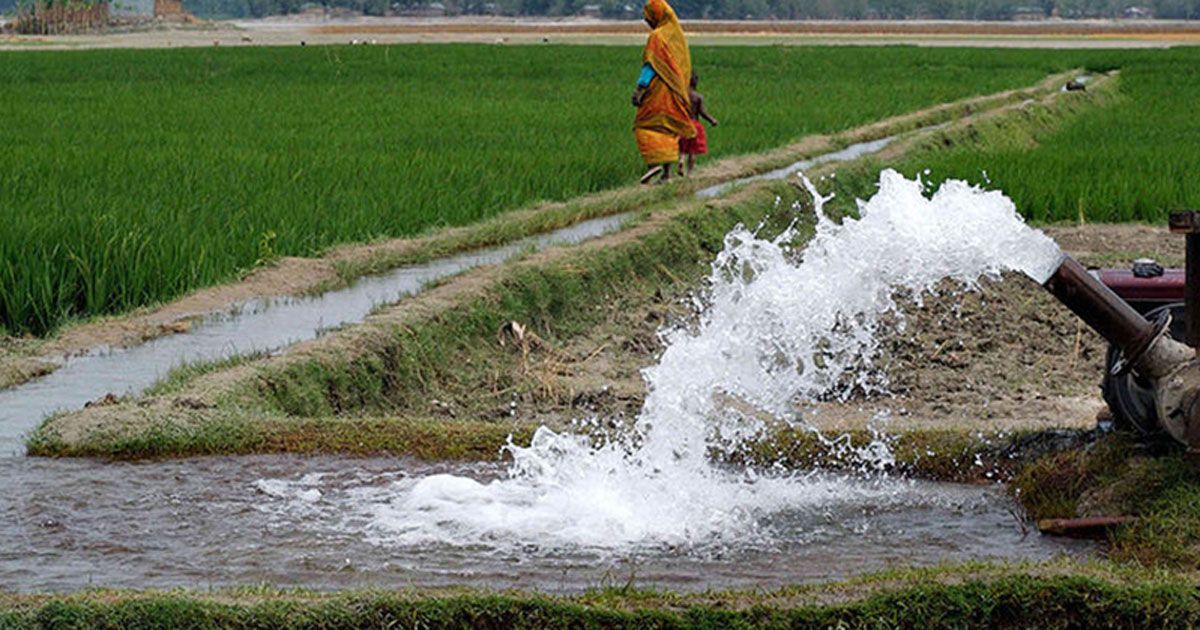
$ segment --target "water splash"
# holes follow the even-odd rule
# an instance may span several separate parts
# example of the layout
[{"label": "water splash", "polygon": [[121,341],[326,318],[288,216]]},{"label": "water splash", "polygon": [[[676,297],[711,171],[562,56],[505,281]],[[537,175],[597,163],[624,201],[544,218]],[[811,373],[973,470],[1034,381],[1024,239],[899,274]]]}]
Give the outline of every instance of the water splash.
[{"label": "water splash", "polygon": [[[820,511],[851,505],[886,506],[920,500],[902,480],[727,468],[713,464],[710,454],[715,445],[734,446],[761,432],[767,420],[798,421],[798,403],[886,389],[886,378],[875,368],[880,322],[901,320],[896,294],[920,295],[948,278],[970,288],[984,277],[1015,269],[1043,282],[1062,258],[1052,239],[1025,225],[1006,196],[949,180],[928,198],[921,183],[889,170],[880,174],[878,194],[859,204],[859,218],[835,223],[823,213],[824,200],[806,180],[816,205],[816,234],[799,254],[791,249],[795,229],[768,240],[741,226],[730,232],[712,268],[705,308],[696,326],[664,333],[668,346],[658,364],[643,371],[649,395],[629,437],[596,442],[588,437],[540,428],[529,446],[508,445],[513,461],[506,478],[484,482],[445,473],[396,484],[393,495],[368,507],[371,535],[383,545],[438,544],[495,549],[526,545],[548,548],[626,549],[647,546],[691,547],[747,541],[770,541],[772,518],[786,512]],[[891,455],[884,439],[853,454],[883,464]]]},{"label": "water splash", "polygon": [[[698,333],[681,330],[668,335],[667,348],[659,364],[644,371],[649,393],[640,421],[664,428],[663,435],[698,437],[687,428],[718,413],[720,392],[780,417],[789,416],[796,401],[847,397],[856,392],[874,393],[886,389],[886,377],[876,369],[878,327],[884,315],[902,323],[903,318],[894,297],[900,293],[921,297],[946,279],[973,288],[983,277],[998,278],[1003,271],[1020,271],[1043,283],[1059,264],[1062,254],[1053,240],[1023,222],[1011,200],[998,191],[987,191],[950,179],[927,199],[921,180],[909,180],[891,169],[881,172],[878,192],[869,201],[859,201],[859,218],[835,223],[822,212],[826,200],[804,179],[815,200],[816,233],[796,261],[788,252],[795,230],[788,230],[773,240],[763,240],[741,225],[729,233],[712,269],[709,306],[701,317]],[[703,444],[693,440],[685,449],[693,453]]]}]

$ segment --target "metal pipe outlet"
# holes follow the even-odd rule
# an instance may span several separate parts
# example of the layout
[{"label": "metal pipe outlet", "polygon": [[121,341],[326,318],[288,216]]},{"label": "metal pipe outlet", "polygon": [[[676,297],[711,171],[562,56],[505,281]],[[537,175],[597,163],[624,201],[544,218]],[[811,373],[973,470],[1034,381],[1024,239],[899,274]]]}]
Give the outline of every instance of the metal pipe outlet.
[{"label": "metal pipe outlet", "polygon": [[1150,322],[1091,274],[1077,261],[1069,256],[1064,256],[1062,263],[1044,285],[1054,296],[1093,329],[1122,350],[1127,359],[1132,361],[1143,354],[1158,334],[1160,327]]}]

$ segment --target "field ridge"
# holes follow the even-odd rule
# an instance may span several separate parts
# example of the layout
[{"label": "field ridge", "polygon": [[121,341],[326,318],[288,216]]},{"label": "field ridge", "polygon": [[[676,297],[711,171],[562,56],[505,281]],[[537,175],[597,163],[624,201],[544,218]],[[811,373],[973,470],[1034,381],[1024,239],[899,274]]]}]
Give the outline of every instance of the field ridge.
[{"label": "field ridge", "polygon": [[[280,442],[260,432],[267,427],[291,424],[296,418],[328,418],[332,432],[367,405],[387,406],[388,391],[449,377],[438,371],[437,357],[446,357],[445,347],[494,338],[500,324],[512,320],[551,325],[565,334],[571,319],[594,310],[588,300],[618,293],[636,279],[664,281],[693,277],[719,248],[724,234],[736,223],[758,223],[771,207],[772,188],[752,184],[726,198],[707,203],[692,199],[673,201],[626,230],[570,247],[551,248],[507,265],[476,270],[374,314],[365,322],[292,347],[279,356],[247,362],[198,375],[169,394],[99,406],[49,418],[27,443],[32,455],[99,455],[132,457],[281,447]],[[956,145],[998,125],[1001,134],[1013,130],[1001,123],[1046,125],[1055,110],[1074,115],[1113,92],[1116,79],[1103,79],[1087,94],[1050,92],[1036,106],[1025,103],[981,112],[943,128],[905,136],[896,146],[922,147]],[[827,165],[809,174],[814,177],[847,165]],[[293,445],[311,449],[311,440]]]},{"label": "field ridge", "polygon": [[1072,70],[1049,75],[1030,86],[938,104],[836,133],[811,135],[766,152],[724,158],[701,166],[691,179],[663,187],[646,188],[634,185],[586,195],[564,202],[542,202],[467,226],[442,228],[426,235],[335,247],[318,257],[282,257],[237,281],[197,290],[161,306],[143,308],[126,315],[102,317],[93,321],[69,325],[46,342],[26,342],[7,352],[0,344],[0,389],[16,385],[55,370],[58,357],[82,354],[103,347],[130,347],[163,335],[186,333],[195,319],[231,310],[240,302],[320,293],[346,284],[358,277],[479,248],[496,246],[593,218],[620,213],[691,196],[698,189],[758,174],[850,145],[910,131],[1051,93],[1080,71]]}]

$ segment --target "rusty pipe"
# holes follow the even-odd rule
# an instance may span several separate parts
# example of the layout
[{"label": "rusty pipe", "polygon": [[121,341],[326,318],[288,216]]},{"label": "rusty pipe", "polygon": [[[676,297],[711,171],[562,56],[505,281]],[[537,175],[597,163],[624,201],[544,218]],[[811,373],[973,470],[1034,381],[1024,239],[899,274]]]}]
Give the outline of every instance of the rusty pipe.
[{"label": "rusty pipe", "polygon": [[1195,354],[1191,348],[1172,339],[1168,333],[1169,319],[1150,322],[1086,270],[1082,265],[1069,256],[1064,256],[1062,262],[1043,286],[1089,326],[1122,351],[1124,359],[1123,365],[1143,376],[1154,379],[1162,377],[1189,360]]},{"label": "rusty pipe", "polygon": [[1089,326],[1123,351],[1126,357],[1135,357],[1141,355],[1153,340],[1157,332],[1156,327],[1106,286],[1090,274],[1083,266],[1070,256],[1064,256],[1061,264],[1044,284],[1045,288]]},{"label": "rusty pipe", "polygon": [[1128,516],[1099,516],[1097,517],[1044,519],[1037,521],[1037,527],[1042,534],[1046,534],[1076,538],[1104,538],[1114,528],[1134,522],[1135,518]]}]

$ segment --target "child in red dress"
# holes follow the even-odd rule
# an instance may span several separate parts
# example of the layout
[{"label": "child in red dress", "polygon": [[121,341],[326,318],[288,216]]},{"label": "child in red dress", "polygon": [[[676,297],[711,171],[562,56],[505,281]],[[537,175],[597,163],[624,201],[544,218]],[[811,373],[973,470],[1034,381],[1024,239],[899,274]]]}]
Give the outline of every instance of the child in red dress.
[{"label": "child in red dress", "polygon": [[703,155],[707,153],[707,141],[705,129],[700,119],[706,120],[714,127],[718,126],[718,121],[709,115],[705,108],[703,95],[697,91],[698,76],[694,71],[691,76],[689,93],[691,122],[696,131],[696,137],[689,139],[680,139],[679,143],[680,159],[677,172],[681,175],[685,175],[685,160],[686,162],[686,174],[690,174],[694,167],[696,155]]}]

